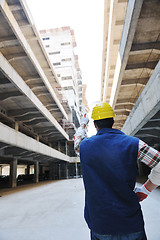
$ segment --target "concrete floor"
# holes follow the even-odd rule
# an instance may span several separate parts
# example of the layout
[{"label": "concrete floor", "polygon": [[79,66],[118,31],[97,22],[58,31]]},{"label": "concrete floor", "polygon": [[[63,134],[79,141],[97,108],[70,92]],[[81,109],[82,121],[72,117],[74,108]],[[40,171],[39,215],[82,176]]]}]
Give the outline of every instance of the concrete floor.
[{"label": "concrete floor", "polygon": [[[68,180],[64,180],[45,183],[47,184],[40,184],[36,187],[25,187],[20,189],[20,191],[15,190],[8,193],[1,194],[0,203],[0,240],[73,240],[89,240],[89,231],[83,217],[84,193],[82,179],[72,179]],[[159,229],[160,223],[160,189],[156,189],[149,198],[142,203],[146,225],[148,240],[160,240],[160,233]]]}]

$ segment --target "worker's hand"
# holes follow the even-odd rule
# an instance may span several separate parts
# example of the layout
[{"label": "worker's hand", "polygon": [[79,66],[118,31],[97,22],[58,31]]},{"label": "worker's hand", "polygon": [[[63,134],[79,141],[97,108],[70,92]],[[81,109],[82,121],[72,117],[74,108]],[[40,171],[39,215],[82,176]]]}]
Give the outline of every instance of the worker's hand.
[{"label": "worker's hand", "polygon": [[78,156],[79,154],[79,149],[81,141],[87,136],[86,131],[86,127],[89,121],[89,120],[86,114],[84,114],[84,115],[81,119],[80,123],[80,127],[76,130],[76,132],[73,137],[74,143],[74,149]]},{"label": "worker's hand", "polygon": [[145,184],[140,187],[135,188],[134,191],[137,195],[139,199],[139,201],[142,201],[147,198],[151,191],[150,191],[146,188]]},{"label": "worker's hand", "polygon": [[84,129],[86,127],[89,121],[88,116],[87,118],[87,114],[83,114],[85,115],[81,118],[80,123],[80,124]]},{"label": "worker's hand", "polygon": [[79,149],[81,141],[87,136],[85,128],[85,126],[83,126],[83,123],[76,131],[75,135],[73,136],[74,144],[74,149],[77,154],[78,156],[79,154]]}]

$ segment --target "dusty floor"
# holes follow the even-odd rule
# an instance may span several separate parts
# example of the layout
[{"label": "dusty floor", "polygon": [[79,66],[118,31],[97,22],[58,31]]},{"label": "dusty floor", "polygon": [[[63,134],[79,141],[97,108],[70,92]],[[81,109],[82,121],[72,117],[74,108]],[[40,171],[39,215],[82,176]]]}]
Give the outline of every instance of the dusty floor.
[{"label": "dusty floor", "polygon": [[[74,240],[89,240],[89,231],[83,217],[84,193],[82,179],[72,179],[68,180],[64,180],[52,182],[48,182],[44,184],[40,184],[36,187],[30,186],[22,187],[19,189],[12,191],[8,194],[8,192],[1,193],[0,204],[0,240]],[[156,189],[149,198],[142,203],[142,207],[146,224],[148,240],[160,240],[160,189]]]}]

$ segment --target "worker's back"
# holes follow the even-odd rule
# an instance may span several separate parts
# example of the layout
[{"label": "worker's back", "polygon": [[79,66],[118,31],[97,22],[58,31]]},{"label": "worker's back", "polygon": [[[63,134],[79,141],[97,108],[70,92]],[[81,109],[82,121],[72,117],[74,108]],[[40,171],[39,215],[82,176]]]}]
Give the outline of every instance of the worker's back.
[{"label": "worker's back", "polygon": [[85,218],[90,228],[93,232],[101,234],[130,233],[141,231],[143,231],[143,219],[138,199],[136,195],[133,191],[135,184],[137,172],[137,162],[138,146],[139,140],[135,138],[126,135],[119,130],[108,128],[101,129],[94,137],[84,139],[81,143],[80,148],[80,156],[83,176],[86,193],[85,212]]}]

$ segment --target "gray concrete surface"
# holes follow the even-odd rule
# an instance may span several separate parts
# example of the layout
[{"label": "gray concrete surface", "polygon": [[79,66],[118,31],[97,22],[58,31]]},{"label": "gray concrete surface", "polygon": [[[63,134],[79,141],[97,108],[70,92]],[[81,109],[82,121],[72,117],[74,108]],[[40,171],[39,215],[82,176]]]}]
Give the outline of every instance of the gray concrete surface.
[{"label": "gray concrete surface", "polygon": [[85,223],[83,219],[83,206],[84,194],[82,182],[82,179],[73,179],[71,180],[64,180],[52,182],[35,188],[28,189],[24,191],[12,192],[12,194],[2,196],[0,199],[0,204],[1,208],[0,213],[0,240],[64,240],[83,240],[89,240],[89,232]]},{"label": "gray concrete surface", "polygon": [[[160,228],[159,230],[160,222],[160,188],[159,188],[157,189],[156,189],[149,195],[147,199],[142,202],[141,205],[143,213],[145,223],[145,227],[147,235],[147,239],[150,240],[160,240]],[[137,182],[137,186],[139,186],[142,184],[138,183]]]},{"label": "gray concrete surface", "polygon": [[[5,193],[0,199],[0,204],[1,208],[0,213],[0,240],[45,240],[43,239],[52,240],[89,240],[89,231],[83,217],[84,193],[82,179],[72,179],[66,180],[51,182],[33,188],[19,189],[22,191],[12,190],[10,194]],[[148,240],[160,240],[160,234],[159,228],[160,218],[160,189],[156,189],[149,198],[142,203],[146,225]]]}]

